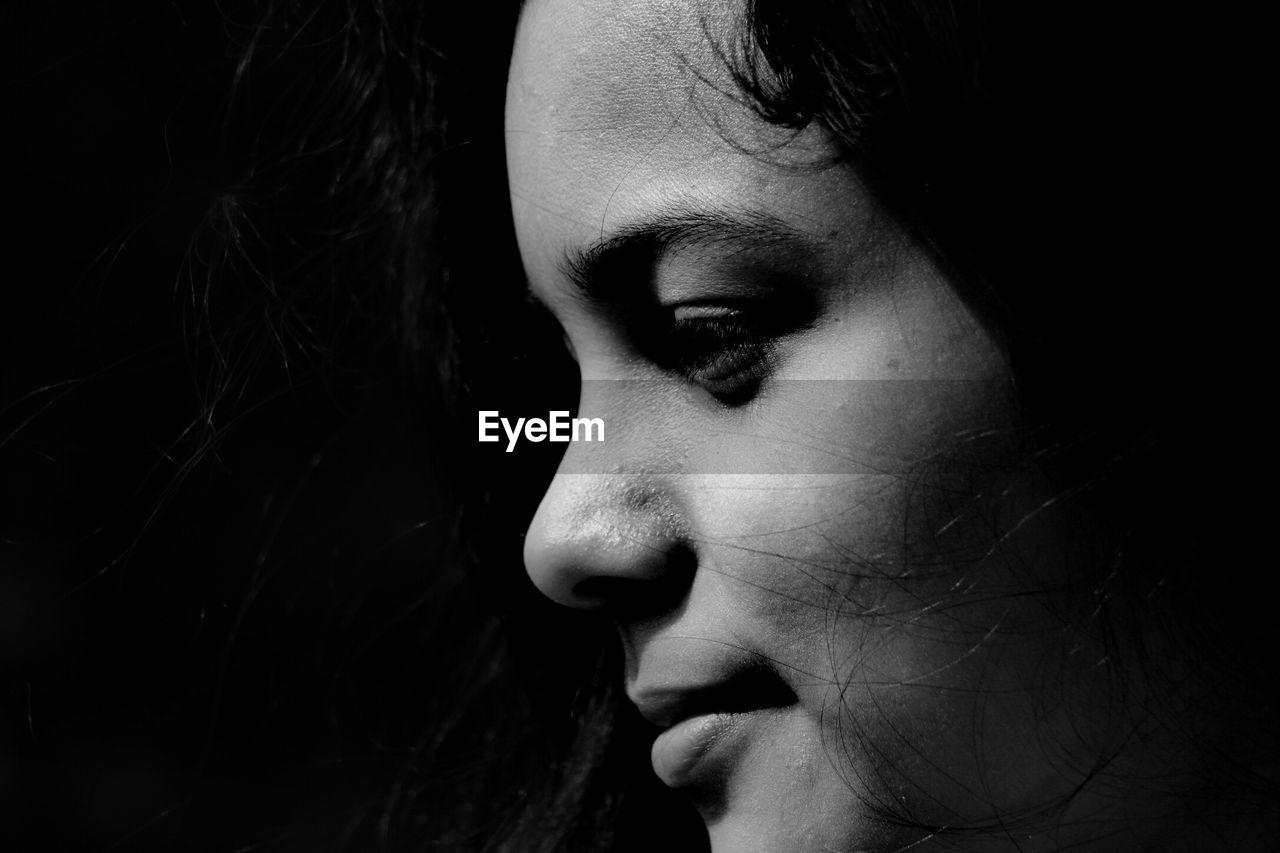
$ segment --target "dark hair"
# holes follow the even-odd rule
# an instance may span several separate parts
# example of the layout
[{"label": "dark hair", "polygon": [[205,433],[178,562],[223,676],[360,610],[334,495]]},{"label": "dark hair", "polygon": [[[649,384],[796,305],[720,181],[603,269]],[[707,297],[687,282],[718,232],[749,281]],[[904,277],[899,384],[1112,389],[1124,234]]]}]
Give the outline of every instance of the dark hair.
[{"label": "dark hair", "polygon": [[[1113,648],[1111,666],[1122,683],[1147,682],[1148,712],[1171,726],[1187,726],[1187,750],[1230,755],[1208,762],[1226,775],[1209,784],[1257,792],[1274,807],[1280,800],[1279,782],[1238,766],[1271,767],[1276,760],[1277,632],[1268,597],[1244,596],[1257,552],[1247,490],[1232,451],[1247,420],[1232,403],[1249,389],[1223,361],[1241,324],[1235,305],[1206,285],[1233,269],[1226,256],[1236,236],[1213,219],[1238,203],[1221,165],[1234,154],[1225,102],[1234,82],[1211,30],[1130,4],[1089,9],[972,0],[896,2],[748,0],[743,30],[720,50],[748,101],[765,121],[796,130],[816,122],[828,130],[848,163],[891,216],[930,253],[1010,354],[1017,398],[1033,431],[1038,463],[1058,484],[1060,501],[1082,507],[1097,526],[1102,546],[1084,583],[1093,584],[1102,634],[1123,623],[1125,643],[1139,647],[1152,630],[1163,649]],[[1185,707],[1186,694],[1216,706],[1208,727],[1162,718],[1168,708]],[[1250,732],[1251,748],[1220,737],[1219,727],[1227,718]]]},{"label": "dark hair", "polygon": [[[1140,597],[1161,585],[1216,667],[1225,667],[1264,691],[1274,684],[1276,635],[1260,612],[1223,618],[1241,602],[1223,577],[1240,572],[1243,540],[1238,504],[1222,501],[1239,484],[1227,453],[1240,424],[1226,403],[1238,380],[1219,360],[1233,334],[1220,315],[1228,306],[1206,304],[1204,283],[1223,276],[1227,235],[1192,211],[1218,212],[1232,203],[1227,182],[1201,176],[1227,156],[1222,124],[1187,117],[1187,104],[1214,104],[1224,82],[1188,53],[1216,56],[1209,34],[1125,3],[1102,12],[975,1],[872,3],[831,0],[802,4],[750,0],[745,27],[729,56],[736,79],[763,119],[795,129],[816,121],[830,131],[849,162],[888,211],[929,250],[1011,353],[1018,394],[1038,432],[1041,460],[1067,492],[1078,494],[1111,525],[1107,535],[1125,554],[1125,571],[1146,576],[1131,592]],[[1194,174],[1186,183],[1172,177],[1189,168]]]}]

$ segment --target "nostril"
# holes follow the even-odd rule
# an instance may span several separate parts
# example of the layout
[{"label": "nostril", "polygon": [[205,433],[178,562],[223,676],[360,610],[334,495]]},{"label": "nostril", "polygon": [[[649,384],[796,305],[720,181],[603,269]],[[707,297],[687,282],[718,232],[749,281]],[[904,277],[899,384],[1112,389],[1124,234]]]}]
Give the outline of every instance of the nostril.
[{"label": "nostril", "polygon": [[573,597],[584,606],[607,611],[610,616],[627,621],[651,617],[675,608],[686,596],[695,575],[697,558],[693,550],[683,545],[674,545],[650,563],[650,570],[644,574],[619,574],[605,573],[591,574],[581,578],[572,588]]}]

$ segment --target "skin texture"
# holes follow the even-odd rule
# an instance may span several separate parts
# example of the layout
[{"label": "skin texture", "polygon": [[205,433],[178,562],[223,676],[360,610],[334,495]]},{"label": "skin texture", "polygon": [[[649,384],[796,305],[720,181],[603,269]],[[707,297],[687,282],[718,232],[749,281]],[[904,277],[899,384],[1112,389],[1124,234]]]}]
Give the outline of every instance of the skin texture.
[{"label": "skin texture", "polygon": [[[567,605],[603,609],[616,620],[627,655],[627,694],[663,727],[688,695],[735,678],[754,679],[763,706],[734,719],[690,767],[655,748],[658,775],[686,793],[704,816],[715,851],[898,850],[1129,850],[1138,842],[1132,816],[1162,811],[1126,789],[1091,784],[1070,798],[1103,756],[1118,756],[1107,769],[1136,766],[1121,748],[1103,651],[1090,628],[1091,596],[1071,581],[1088,552],[1083,522],[1054,507],[1051,490],[1027,459],[1003,353],[924,252],[882,216],[851,170],[838,165],[820,128],[793,133],[766,125],[742,103],[706,36],[732,33],[733,8],[675,3],[534,0],[524,11],[511,70],[507,108],[508,158],[517,234],[532,291],[560,320],[585,380],[578,416],[604,418],[607,441],[571,444],[528,533],[525,556],[530,577],[548,596]],[[672,220],[699,222],[702,230],[584,295],[565,260],[615,238]],[[722,355],[704,353],[692,368],[663,352],[664,324],[728,320],[759,333],[729,363],[750,363],[750,382],[722,400]]]}]

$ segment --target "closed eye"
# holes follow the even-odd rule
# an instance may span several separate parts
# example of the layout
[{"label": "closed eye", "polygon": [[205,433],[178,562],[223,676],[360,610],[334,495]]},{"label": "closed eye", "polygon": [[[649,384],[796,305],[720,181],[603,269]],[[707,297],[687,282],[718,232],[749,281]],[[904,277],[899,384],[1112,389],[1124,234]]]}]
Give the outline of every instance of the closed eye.
[{"label": "closed eye", "polygon": [[726,406],[742,405],[753,397],[772,370],[777,340],[783,330],[778,328],[763,305],[694,304],[677,305],[662,312],[666,316],[658,322],[657,333],[649,338],[649,356],[660,366],[703,388]]}]

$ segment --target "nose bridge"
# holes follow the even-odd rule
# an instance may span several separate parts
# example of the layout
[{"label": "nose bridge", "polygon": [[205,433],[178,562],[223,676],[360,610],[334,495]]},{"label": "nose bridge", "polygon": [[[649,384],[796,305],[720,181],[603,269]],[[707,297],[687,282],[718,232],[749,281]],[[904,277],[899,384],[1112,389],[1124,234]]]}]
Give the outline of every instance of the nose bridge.
[{"label": "nose bridge", "polygon": [[557,473],[625,475],[632,488],[647,493],[652,491],[652,484],[658,474],[679,471],[681,455],[676,452],[683,442],[668,413],[675,408],[670,382],[643,378],[594,377],[581,379],[578,410],[571,430],[573,438],[568,444]]},{"label": "nose bridge", "polygon": [[632,604],[652,597],[661,589],[665,595],[694,562],[687,521],[671,474],[657,470],[655,435],[647,427],[643,413],[654,401],[646,402],[643,388],[632,383],[598,380],[583,383],[579,417],[600,417],[604,422],[603,442],[571,442],[557,473],[544,496],[528,532],[524,550],[526,568],[535,585],[551,599],[570,606],[593,609]]}]

